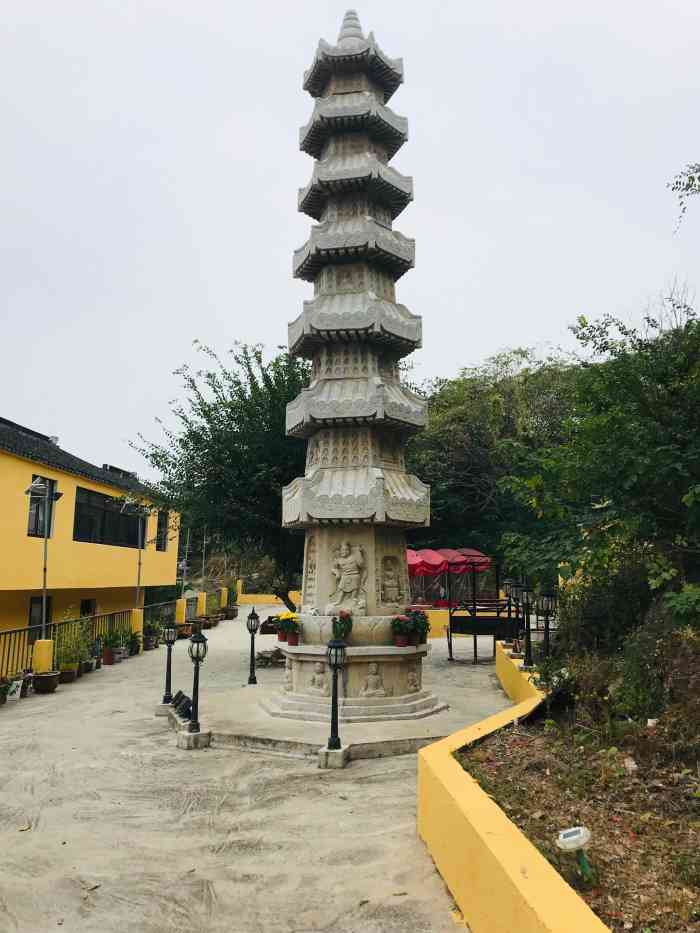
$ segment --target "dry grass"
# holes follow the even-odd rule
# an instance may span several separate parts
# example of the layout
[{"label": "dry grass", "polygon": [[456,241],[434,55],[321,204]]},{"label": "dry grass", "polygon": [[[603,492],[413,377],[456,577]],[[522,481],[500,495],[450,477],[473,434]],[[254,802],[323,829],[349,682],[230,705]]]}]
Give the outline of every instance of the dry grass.
[{"label": "dry grass", "polygon": [[[608,745],[594,730],[548,721],[503,731],[457,753],[459,761],[572,886],[615,933],[700,933],[700,770],[677,763],[661,764],[658,756],[642,757],[641,750],[649,745],[637,735],[620,738],[618,747]],[[593,884],[584,883],[573,856],[558,849],[554,841],[559,830],[583,824],[593,832],[587,855],[596,873]]]}]

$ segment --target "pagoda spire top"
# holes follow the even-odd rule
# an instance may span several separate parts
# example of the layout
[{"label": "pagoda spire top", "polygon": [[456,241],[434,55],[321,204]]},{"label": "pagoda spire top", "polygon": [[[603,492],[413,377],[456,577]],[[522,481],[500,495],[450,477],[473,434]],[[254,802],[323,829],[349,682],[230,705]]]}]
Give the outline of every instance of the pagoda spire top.
[{"label": "pagoda spire top", "polygon": [[338,38],[338,46],[345,46],[354,44],[355,40],[363,40],[365,39],[357,12],[351,8],[345,14]]}]

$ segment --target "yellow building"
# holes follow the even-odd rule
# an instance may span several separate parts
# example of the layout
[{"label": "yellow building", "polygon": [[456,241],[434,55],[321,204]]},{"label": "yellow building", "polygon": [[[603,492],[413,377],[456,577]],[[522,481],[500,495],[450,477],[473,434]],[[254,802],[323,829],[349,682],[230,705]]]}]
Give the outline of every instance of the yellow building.
[{"label": "yellow building", "polygon": [[176,515],[139,505],[147,502],[146,491],[132,473],[107,465],[99,468],[63,450],[53,438],[0,418],[0,631],[41,624],[45,496],[27,492],[34,481],[36,488],[47,488],[38,481],[48,480],[50,493],[61,496],[49,504],[48,573],[48,622],[135,607],[140,560],[140,605],[145,586],[175,585],[179,531]]}]

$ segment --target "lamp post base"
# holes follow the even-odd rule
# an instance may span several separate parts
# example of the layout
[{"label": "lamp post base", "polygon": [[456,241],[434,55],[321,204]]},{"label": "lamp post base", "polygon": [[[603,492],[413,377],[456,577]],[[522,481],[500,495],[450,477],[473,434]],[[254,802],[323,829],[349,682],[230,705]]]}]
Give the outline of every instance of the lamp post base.
[{"label": "lamp post base", "polygon": [[211,732],[200,732],[192,733],[184,730],[177,733],[177,747],[181,749],[201,749],[210,747],[211,743]]},{"label": "lamp post base", "polygon": [[349,750],[349,746],[342,746],[337,749],[321,748],[318,754],[318,767],[322,769],[340,769],[346,767],[350,760]]}]

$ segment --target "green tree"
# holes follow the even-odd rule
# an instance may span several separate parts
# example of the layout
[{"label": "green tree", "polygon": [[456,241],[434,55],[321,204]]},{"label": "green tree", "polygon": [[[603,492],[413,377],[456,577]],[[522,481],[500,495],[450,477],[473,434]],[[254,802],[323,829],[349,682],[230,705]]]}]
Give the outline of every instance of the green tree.
[{"label": "green tree", "polygon": [[416,435],[408,445],[407,456],[409,468],[431,485],[431,527],[422,532],[414,532],[411,541],[420,546],[475,546],[491,554],[497,553],[503,533],[515,527],[524,532],[537,526],[536,516],[503,482],[505,478],[526,472],[532,452],[544,445],[557,445],[561,440],[563,425],[570,414],[570,365],[566,359],[559,357],[538,358],[531,350],[519,349],[498,354],[479,366],[462,370],[457,378],[440,380],[427,387],[429,423],[426,430]]},{"label": "green tree", "polygon": [[305,443],[285,436],[285,407],[309,382],[309,366],[283,352],[267,361],[260,346],[238,345],[231,353],[231,364],[225,364],[210,348],[199,345],[210,366],[196,371],[185,365],[176,371],[182,378],[186,400],[172,407],[174,427],[163,426],[165,441],[158,444],[142,438],[136,447],[161,476],[153,491],[183,516],[183,524],[206,529],[208,536],[269,555],[276,566],[275,592],[293,609],[287,593],[294,588],[302,563],[303,537],[281,529],[281,488],[305,470]]},{"label": "green tree", "polygon": [[671,295],[662,314],[645,318],[643,329],[630,327],[609,315],[593,323],[582,317],[572,330],[588,356],[575,369],[575,390],[571,417],[567,419],[561,443],[541,448],[531,457],[529,474],[510,476],[504,483],[541,520],[543,533],[536,545],[517,529],[505,537],[508,551],[534,563],[542,561],[537,549],[545,540],[549,558],[556,554],[573,567],[619,566],[622,553],[636,551],[645,563],[651,587],[660,587],[677,575],[695,579],[700,568],[700,324],[686,303]]}]

